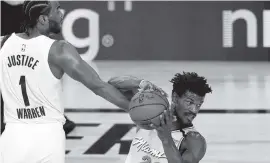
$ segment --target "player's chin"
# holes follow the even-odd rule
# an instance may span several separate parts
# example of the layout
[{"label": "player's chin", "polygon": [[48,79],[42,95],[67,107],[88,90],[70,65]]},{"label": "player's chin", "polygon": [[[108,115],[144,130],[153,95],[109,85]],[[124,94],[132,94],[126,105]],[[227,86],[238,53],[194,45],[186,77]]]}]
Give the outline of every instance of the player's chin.
[{"label": "player's chin", "polygon": [[53,30],[55,34],[57,34],[61,33],[62,29],[62,24],[59,24],[58,27],[57,27]]},{"label": "player's chin", "polygon": [[52,35],[57,35],[61,33],[61,30],[57,31],[59,30],[56,31],[56,30],[52,31],[51,32]]},{"label": "player's chin", "polygon": [[62,27],[60,27],[56,32],[56,34],[60,34],[62,30],[61,31]]},{"label": "player's chin", "polygon": [[193,120],[194,119],[188,119],[186,123],[187,124],[192,124]]},{"label": "player's chin", "polygon": [[181,122],[184,126],[191,124],[192,124],[192,119],[184,118],[183,119],[182,117]]}]

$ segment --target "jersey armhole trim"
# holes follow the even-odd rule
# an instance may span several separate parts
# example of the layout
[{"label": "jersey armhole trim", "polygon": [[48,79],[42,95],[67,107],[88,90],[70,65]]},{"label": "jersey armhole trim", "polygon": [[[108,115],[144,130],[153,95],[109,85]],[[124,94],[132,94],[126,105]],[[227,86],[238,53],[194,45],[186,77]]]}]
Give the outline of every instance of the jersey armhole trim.
[{"label": "jersey armhole trim", "polygon": [[59,78],[55,77],[52,71],[50,66],[49,59],[50,51],[52,46],[57,40],[50,39],[51,41],[49,48],[49,50],[46,58],[45,59],[48,70],[50,73],[51,78],[53,78],[53,80],[58,81],[62,80],[60,79],[62,78],[58,79]]}]

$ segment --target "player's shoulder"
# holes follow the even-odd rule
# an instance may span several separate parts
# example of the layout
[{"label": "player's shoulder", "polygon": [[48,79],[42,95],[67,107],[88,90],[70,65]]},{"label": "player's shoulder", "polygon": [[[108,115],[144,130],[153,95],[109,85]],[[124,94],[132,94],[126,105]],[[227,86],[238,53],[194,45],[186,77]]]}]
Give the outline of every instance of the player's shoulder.
[{"label": "player's shoulder", "polygon": [[2,40],[3,40],[5,36],[0,36],[0,42],[2,42]]},{"label": "player's shoulder", "polygon": [[72,44],[65,40],[56,40],[53,44],[54,48],[60,49],[67,48],[74,48],[74,46]]},{"label": "player's shoulder", "polygon": [[0,49],[2,47],[3,39],[4,41],[5,36],[0,36],[0,46],[1,44]]},{"label": "player's shoulder", "polygon": [[[186,156],[190,157],[190,155],[193,159],[191,160],[198,160],[195,162],[199,162],[204,156],[206,152],[207,146],[205,138],[202,135],[202,134],[197,131],[191,131],[187,133],[184,138],[179,149],[180,152],[186,152]],[[187,151],[185,150],[188,149]]]},{"label": "player's shoulder", "polygon": [[191,125],[193,126],[187,127],[183,129],[182,130],[183,133],[185,138],[187,139],[201,141],[203,143],[205,143],[205,139],[203,135],[194,127],[196,126]]},{"label": "player's shoulder", "polygon": [[191,131],[186,134],[186,137],[189,138],[196,139],[200,140],[205,141],[205,139],[203,135],[198,131],[194,131],[196,130],[192,131]]},{"label": "player's shoulder", "polygon": [[4,43],[10,38],[12,34],[8,34],[10,35],[1,36],[0,39],[0,46],[1,44],[0,48],[3,47]]},{"label": "player's shoulder", "polygon": [[50,51],[51,54],[60,55],[65,54],[62,52],[66,49],[68,49],[72,48],[72,45],[68,42],[64,40],[55,40],[52,45]]},{"label": "player's shoulder", "polygon": [[201,148],[202,149],[206,150],[206,145],[207,145],[205,137],[199,132],[194,130],[195,131],[192,131],[188,132],[185,136],[185,140],[188,142],[194,142],[196,145],[197,146]]},{"label": "player's shoulder", "polygon": [[56,40],[54,43],[58,45],[59,47],[59,45],[63,45],[70,44],[68,41],[64,40]]}]

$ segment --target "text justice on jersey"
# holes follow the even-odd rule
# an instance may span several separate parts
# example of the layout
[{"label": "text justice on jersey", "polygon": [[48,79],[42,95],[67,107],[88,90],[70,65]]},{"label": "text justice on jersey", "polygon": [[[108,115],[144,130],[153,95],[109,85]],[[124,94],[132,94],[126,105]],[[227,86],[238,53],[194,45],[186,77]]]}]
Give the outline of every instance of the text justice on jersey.
[{"label": "text justice on jersey", "polygon": [[26,66],[33,69],[34,71],[34,68],[38,65],[36,64],[40,61],[33,59],[35,58],[24,55],[11,55],[13,56],[9,56],[8,59],[8,67],[17,66]]},{"label": "text justice on jersey", "polygon": [[9,60],[8,67],[17,66],[26,66],[33,69],[34,71],[34,68],[38,65],[36,64],[40,61],[33,59],[35,58],[24,55],[15,55],[8,57],[8,62]]}]

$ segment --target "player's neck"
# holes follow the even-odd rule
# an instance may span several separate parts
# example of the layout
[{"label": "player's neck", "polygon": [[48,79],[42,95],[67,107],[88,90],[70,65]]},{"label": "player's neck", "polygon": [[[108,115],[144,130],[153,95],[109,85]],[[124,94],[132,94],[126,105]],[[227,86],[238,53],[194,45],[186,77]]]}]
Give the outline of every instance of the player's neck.
[{"label": "player's neck", "polygon": [[45,31],[37,29],[38,28],[32,28],[34,29],[30,29],[29,32],[29,37],[32,38],[37,37],[41,35],[49,36],[49,33]]},{"label": "player's neck", "polygon": [[182,129],[183,128],[179,122],[177,121],[176,121],[172,122],[172,124],[171,131],[178,130]]},{"label": "player's neck", "polygon": [[185,128],[190,127],[193,125],[191,124],[187,125],[183,124],[177,120],[173,121],[172,124],[171,131],[180,130]]}]

